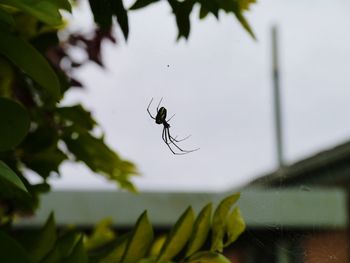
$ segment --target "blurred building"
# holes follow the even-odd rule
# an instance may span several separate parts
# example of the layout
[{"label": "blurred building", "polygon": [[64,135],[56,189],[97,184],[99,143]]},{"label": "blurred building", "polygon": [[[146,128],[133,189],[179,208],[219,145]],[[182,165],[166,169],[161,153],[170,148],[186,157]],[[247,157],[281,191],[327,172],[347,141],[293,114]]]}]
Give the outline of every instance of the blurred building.
[{"label": "blurred building", "polygon": [[[350,261],[349,201],[350,179],[350,141],[336,147],[322,152],[293,164],[282,168],[270,174],[261,177],[246,188],[263,188],[272,192],[280,192],[275,198],[281,197],[289,191],[295,191],[295,195],[303,195],[303,201],[296,197],[291,197],[285,204],[287,210],[292,209],[291,213],[287,212],[291,218],[288,222],[277,225],[275,229],[267,227],[254,227],[248,230],[241,241],[247,249],[244,262],[284,262],[292,263],[297,262],[314,263],[335,262],[346,263]],[[320,191],[320,196],[304,207],[305,211],[293,211],[294,206],[304,206],[316,191]],[[262,246],[257,243],[253,247],[250,242],[255,242],[249,231],[259,239],[264,241]],[[297,218],[301,219],[309,216],[312,218],[310,224],[304,224],[303,220],[298,221]],[[313,215],[309,211],[319,211]],[[292,224],[292,217],[296,219]],[[339,210],[335,211],[336,206]],[[331,198],[336,196],[340,198]]]}]

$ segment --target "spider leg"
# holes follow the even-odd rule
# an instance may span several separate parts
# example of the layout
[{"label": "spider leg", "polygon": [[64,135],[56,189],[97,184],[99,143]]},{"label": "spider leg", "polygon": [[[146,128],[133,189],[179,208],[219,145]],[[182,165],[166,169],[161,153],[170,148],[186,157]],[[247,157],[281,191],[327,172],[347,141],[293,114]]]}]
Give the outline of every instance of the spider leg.
[{"label": "spider leg", "polygon": [[171,135],[171,139],[176,142],[180,142],[185,140],[189,138],[190,137],[192,136],[190,135],[187,136],[181,139],[177,139],[178,136],[172,137]]},{"label": "spider leg", "polygon": [[176,144],[176,140],[174,140],[174,139],[170,134],[169,128],[165,128],[167,137],[166,135],[165,137],[169,139],[169,140],[178,150],[182,152],[183,153],[177,153],[180,154],[185,154],[199,150],[199,148],[192,150],[185,150],[181,148]]},{"label": "spider leg", "polygon": [[170,142],[168,142],[167,132],[167,128],[165,127],[164,126],[162,134],[162,138],[163,140],[170,150],[174,155],[179,155],[184,154],[186,153],[176,153],[170,146]]},{"label": "spider leg", "polygon": [[153,117],[149,109],[153,101],[153,98],[152,98],[147,108],[147,111],[151,118],[154,119],[156,118],[154,117]]},{"label": "spider leg", "polygon": [[[181,139],[177,140],[177,136],[178,137],[177,135],[175,138],[170,135],[170,131],[169,133],[169,137],[173,140],[171,141],[179,142],[183,141],[189,138],[190,137],[192,136],[190,135],[189,135]],[[166,122],[168,126],[169,125],[168,130],[170,127],[170,126],[168,123],[175,115],[176,114],[172,115]]]},{"label": "spider leg", "polygon": [[166,122],[169,122],[175,115],[174,113]]},{"label": "spider leg", "polygon": [[159,102],[157,108],[157,113],[159,111],[159,107],[163,99],[163,97],[162,97]]},{"label": "spider leg", "polygon": [[[172,137],[170,133],[170,126],[168,122],[175,116],[175,114],[171,116],[168,120],[165,119],[166,115],[166,109],[162,107],[160,112],[159,108],[163,99],[164,98],[161,98],[157,106],[157,115],[153,116],[150,110],[151,105],[153,101],[153,97],[148,105],[147,110],[148,113],[151,118],[155,120],[157,124],[163,124],[162,137],[162,139],[167,146],[174,155],[182,155],[199,150],[199,148],[198,148],[191,150],[185,150],[179,147],[176,143],[178,143],[189,138],[191,135],[188,136],[181,139],[177,139],[178,137],[179,136]],[[174,145],[178,151],[175,151],[172,145]]]},{"label": "spider leg", "polygon": [[164,126],[162,133],[162,140],[167,144],[168,144],[165,136],[165,128]]}]

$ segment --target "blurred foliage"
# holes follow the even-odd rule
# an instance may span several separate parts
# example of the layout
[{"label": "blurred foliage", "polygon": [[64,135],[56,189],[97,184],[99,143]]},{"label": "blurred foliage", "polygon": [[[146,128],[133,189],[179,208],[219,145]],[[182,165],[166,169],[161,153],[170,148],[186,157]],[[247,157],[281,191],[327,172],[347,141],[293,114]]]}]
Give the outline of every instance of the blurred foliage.
[{"label": "blurred foliage", "polygon": [[[1,259],[5,262],[24,262],[41,263],[70,262],[81,263],[85,262],[96,263],[135,263],[192,262],[201,262],[222,263],[231,262],[218,250],[216,243],[225,244],[224,247],[231,245],[233,241],[230,237],[237,236],[236,227],[243,230],[238,222],[243,222],[242,218],[237,207],[231,213],[231,210],[236,203],[231,200],[237,200],[240,194],[234,194],[221,202],[215,211],[212,220],[211,204],[206,205],[196,217],[191,206],[181,215],[165,238],[156,238],[146,210],[139,218],[131,231],[120,235],[116,233],[112,228],[110,219],[106,219],[97,224],[91,234],[88,235],[72,227],[65,229],[57,229],[52,213],[41,230],[33,230],[29,233],[23,233],[15,239],[13,235],[0,231],[0,251]],[[209,236],[213,237],[211,242],[205,242]],[[217,231],[224,235],[216,235]]]},{"label": "blurred foliage", "polygon": [[[91,61],[103,66],[101,55],[101,45],[104,40],[116,41],[109,30],[96,29],[89,37],[79,34],[69,34],[66,39],[60,40],[57,33],[65,24],[60,14],[60,8],[71,12],[71,4],[65,0],[48,1],[44,0],[0,0],[0,119],[1,123],[0,136],[0,179],[2,183],[0,189],[0,201],[3,207],[1,220],[17,211],[28,213],[32,213],[38,204],[38,194],[51,190],[47,180],[53,174],[59,174],[59,169],[62,163],[69,160],[83,163],[93,171],[104,175],[107,179],[117,182],[121,187],[133,191],[137,191],[130,180],[130,176],[137,174],[136,167],[130,162],[123,159],[105,143],[103,136],[96,136],[95,130],[97,123],[89,111],[82,105],[62,106],[58,103],[70,89],[84,87],[81,82],[73,78],[73,70]],[[87,59],[81,62],[76,62],[70,55],[68,50],[72,47],[80,48],[86,55]],[[28,170],[34,172],[42,178],[42,183],[35,185],[30,184],[25,175]]]},{"label": "blurred foliage", "polygon": [[[213,14],[218,20],[220,11],[233,14],[246,31],[255,39],[255,36],[249,24],[243,15],[243,12],[248,10],[251,4],[255,3],[257,0],[185,0],[181,1],[177,0],[166,0],[170,6],[175,18],[178,29],[178,39],[183,38],[188,39],[190,32],[190,16],[195,6],[198,5],[200,9],[199,16],[200,19],[204,19],[208,14]],[[136,10],[161,1],[162,0],[136,0],[129,10]],[[104,24],[99,20],[99,15],[94,13],[95,17],[95,21],[99,24]],[[99,0],[90,0],[90,2],[97,1]],[[99,1],[102,2],[109,2],[107,1]],[[113,3],[113,0],[109,1]],[[125,36],[127,36],[123,30]]]},{"label": "blurred foliage", "polygon": [[[196,219],[193,209],[189,207],[179,219],[165,239],[154,238],[153,230],[146,213],[141,214],[132,232],[120,236],[115,234],[109,227],[111,222],[105,221],[98,225],[92,235],[88,236],[73,228],[59,233],[52,214],[39,232],[24,236],[10,235],[13,216],[33,213],[39,204],[39,194],[50,191],[50,186],[47,181],[53,174],[59,174],[61,164],[66,161],[82,162],[94,172],[98,173],[119,184],[121,188],[131,191],[137,191],[131,181],[131,176],[137,175],[137,169],[133,163],[122,158],[106,144],[103,136],[96,135],[97,122],[89,111],[82,104],[63,106],[59,103],[70,89],[83,88],[83,83],[74,78],[74,71],[87,63],[93,62],[102,67],[101,46],[104,41],[116,42],[112,29],[113,20],[119,25],[126,40],[129,33],[128,11],[143,8],[161,0],[137,0],[128,10],[121,0],[89,0],[94,19],[98,25],[91,34],[66,33],[64,38],[58,38],[58,31],[64,29],[65,24],[60,11],[72,12],[71,3],[67,0],[0,0],[0,205],[0,249],[1,261],[9,262],[169,262],[180,259],[189,262],[228,262],[219,252],[237,238],[244,229],[244,223],[238,210],[229,211],[238,198],[238,194],[225,199],[216,210],[211,224],[211,205],[206,206]],[[205,18],[209,13],[218,18],[220,10],[234,15],[250,35],[255,37],[243,14],[255,0],[166,0],[173,12],[179,32],[178,37],[188,38],[190,31],[190,16],[196,4],[200,7],[200,18]],[[72,47],[80,49],[85,55],[86,59],[82,61],[76,61],[69,52]],[[34,172],[42,179],[38,184],[29,183],[27,176],[28,171]],[[200,251],[207,243],[209,233],[211,237],[211,245],[206,252]]]}]

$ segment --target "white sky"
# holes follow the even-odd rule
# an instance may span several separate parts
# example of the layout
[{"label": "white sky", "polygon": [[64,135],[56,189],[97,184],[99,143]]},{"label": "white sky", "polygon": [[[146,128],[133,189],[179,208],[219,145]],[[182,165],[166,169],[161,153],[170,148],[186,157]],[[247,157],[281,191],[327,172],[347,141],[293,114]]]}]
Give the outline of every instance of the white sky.
[{"label": "white sky", "polygon": [[[211,17],[199,22],[197,9],[192,17],[192,28],[189,40],[176,43],[177,30],[169,8],[166,3],[159,3],[140,11],[130,12],[130,36],[127,44],[123,43],[121,33],[116,32],[120,40],[118,45],[106,44],[103,53],[107,70],[102,70],[94,65],[87,66],[78,73],[79,77],[87,86],[87,90],[70,92],[63,104],[71,104],[80,101],[91,110],[106,134],[107,142],[124,157],[136,163],[142,175],[134,181],[141,190],[196,190],[219,191],[240,185],[276,168],[272,104],[272,90],[270,68],[270,26],[277,22],[280,31],[283,109],[286,156],[288,163],[350,139],[349,103],[350,93],[350,39],[348,31],[350,27],[349,0],[311,0],[307,1],[277,0],[261,0],[247,13],[247,17],[258,38],[257,42],[253,41],[232,16],[221,14],[219,22]],[[161,96],[169,115],[177,113],[171,122],[173,135],[185,136],[192,133],[191,138],[181,143],[181,147],[188,149],[200,147],[199,151],[181,156],[174,156],[161,139],[162,128],[149,118],[146,109],[151,97],[155,98],[154,109]],[[64,164],[61,170],[64,178],[52,180],[56,188],[114,188],[113,184],[109,183],[100,176],[94,176],[82,165]],[[72,28],[88,28],[92,21],[85,7],[74,13]]]}]

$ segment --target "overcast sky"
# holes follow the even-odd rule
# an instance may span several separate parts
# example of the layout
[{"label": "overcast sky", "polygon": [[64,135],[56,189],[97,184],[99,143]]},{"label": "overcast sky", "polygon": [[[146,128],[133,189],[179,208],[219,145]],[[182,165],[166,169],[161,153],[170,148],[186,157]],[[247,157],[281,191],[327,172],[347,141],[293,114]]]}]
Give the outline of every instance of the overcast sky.
[{"label": "overcast sky", "polygon": [[[274,139],[271,77],[270,30],[272,24],[277,24],[280,30],[282,88],[285,153],[287,162],[292,162],[350,139],[350,88],[350,39],[348,31],[350,27],[350,2],[343,0],[312,0],[308,1],[262,0],[252,7],[247,17],[259,40],[254,42],[232,16],[221,14],[219,23],[212,17],[199,22],[197,8],[192,17],[192,26],[189,40],[176,43],[177,30],[167,3],[158,3],[143,10],[130,13],[130,36],[126,45],[122,39],[121,32],[116,33],[120,40],[118,45],[105,44],[103,56],[108,70],[102,70],[93,64],[85,67],[78,74],[88,88],[83,91],[72,91],[65,99],[64,104],[71,104],[80,101],[91,110],[106,134],[106,141],[124,157],[136,163],[142,175],[134,181],[141,190],[176,190],[219,191],[238,186],[276,168]],[[162,127],[149,118],[146,109],[152,96],[157,101],[163,96],[163,104],[168,110],[168,114],[177,114],[171,121],[171,132],[176,136],[193,136],[179,145],[186,149],[201,147],[199,151],[181,156],[174,156],[161,139]],[[114,188],[100,176],[94,176],[81,165],[64,164],[62,168],[63,179],[52,180],[57,188]],[[83,7],[74,14],[72,28],[86,30],[91,23],[90,13]]]}]

